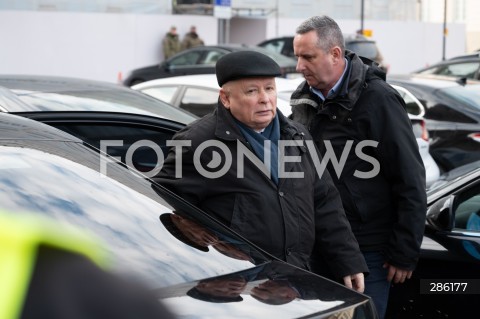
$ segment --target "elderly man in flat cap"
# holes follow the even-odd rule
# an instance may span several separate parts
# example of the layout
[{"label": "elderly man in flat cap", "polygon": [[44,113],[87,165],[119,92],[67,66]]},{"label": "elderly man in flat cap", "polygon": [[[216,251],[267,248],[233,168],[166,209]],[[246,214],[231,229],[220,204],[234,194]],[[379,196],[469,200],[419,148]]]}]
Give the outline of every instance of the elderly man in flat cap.
[{"label": "elderly man in flat cap", "polygon": [[275,77],[281,74],[279,65],[266,55],[253,51],[240,51],[225,55],[216,63],[216,75],[220,89],[218,106],[214,111],[184,128],[175,135],[161,172],[153,179],[214,217],[269,253],[287,262],[302,268],[310,269],[310,257],[321,255],[335,279],[360,292],[364,290],[364,275],[368,269],[343,210],[340,197],[327,171],[317,172],[320,161],[310,135],[305,127],[288,119],[276,109],[277,99]]}]

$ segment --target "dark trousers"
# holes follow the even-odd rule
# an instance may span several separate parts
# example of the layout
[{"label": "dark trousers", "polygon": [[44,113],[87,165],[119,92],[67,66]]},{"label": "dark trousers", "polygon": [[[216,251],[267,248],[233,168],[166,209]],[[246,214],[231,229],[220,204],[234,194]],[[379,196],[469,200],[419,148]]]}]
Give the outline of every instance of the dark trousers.
[{"label": "dark trousers", "polygon": [[384,319],[388,301],[390,287],[390,283],[387,280],[388,269],[382,267],[385,261],[381,252],[364,252],[363,254],[369,269],[369,275],[365,279],[365,289],[364,293],[372,298],[378,313],[380,319]]}]

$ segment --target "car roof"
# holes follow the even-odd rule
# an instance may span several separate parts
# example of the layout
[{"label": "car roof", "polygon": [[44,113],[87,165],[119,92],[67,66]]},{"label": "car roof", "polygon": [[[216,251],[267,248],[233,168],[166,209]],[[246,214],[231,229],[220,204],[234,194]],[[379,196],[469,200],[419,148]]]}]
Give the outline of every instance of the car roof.
[{"label": "car roof", "polygon": [[173,84],[174,85],[197,85],[205,87],[209,87],[213,89],[219,89],[219,88],[215,74],[198,74],[194,75],[186,75],[163,78],[148,81],[137,84],[131,87],[132,89],[139,90],[152,86]]},{"label": "car roof", "polygon": [[421,72],[434,68],[445,65],[449,65],[453,64],[469,62],[480,62],[480,52],[479,54],[465,55],[453,57],[449,59],[445,60],[439,61],[431,65],[415,70],[413,73]]},{"label": "car roof", "polygon": [[[137,90],[145,90],[152,87],[159,86],[180,85],[188,85],[209,88],[216,90],[220,89],[217,82],[216,75],[214,74],[200,74],[198,75],[184,75],[180,76],[157,79],[144,82],[132,86],[132,89]],[[303,77],[288,79],[276,77],[276,85],[278,93],[287,92],[293,92],[304,79]],[[277,100],[277,106],[285,116],[289,116],[291,113],[291,107],[288,101],[280,97]]]},{"label": "car roof", "polygon": [[291,58],[264,48],[259,46],[242,44],[232,43],[228,43],[230,44],[210,45],[200,46],[188,49],[177,54],[181,54],[189,50],[195,51],[198,50],[208,50],[212,48],[217,48],[232,51],[245,51],[245,50],[261,52],[275,59],[279,64],[288,62],[296,64],[296,60]]},{"label": "car roof", "polygon": [[474,53],[462,55],[457,56],[450,58],[444,62],[448,61],[452,61],[468,59],[479,60],[480,58],[480,52],[476,52]]},{"label": "car roof", "polygon": [[10,112],[43,111],[105,111],[147,115],[172,120],[183,124],[187,124],[197,119],[194,115],[179,109],[169,104],[150,97],[123,86],[107,82],[75,78],[51,76],[31,75],[0,75],[0,86],[8,89],[15,93],[19,99],[26,103],[21,104],[17,103],[0,106]]},{"label": "car roof", "polygon": [[24,90],[48,92],[59,92],[82,91],[88,90],[92,91],[124,89],[124,88],[112,83],[85,79],[56,76],[30,75],[17,75],[13,74],[11,75],[0,75],[0,85],[13,90]]},{"label": "car roof", "polygon": [[[197,74],[195,75],[186,75],[164,78],[152,80],[140,83],[133,86],[132,85],[132,89],[139,90],[149,87],[159,85],[167,85],[171,84],[178,85],[197,85],[214,89],[221,89],[218,85],[217,79],[215,74]],[[294,89],[304,80],[302,77],[293,79],[288,79],[277,77],[276,79],[277,91],[283,91],[287,90]]]},{"label": "car roof", "polygon": [[[374,40],[361,35],[351,34],[343,34],[344,38],[345,41],[350,42],[369,42],[376,43],[376,41]],[[294,36],[290,36],[283,36],[271,38],[264,40],[257,45],[261,45],[268,42],[273,41],[284,39],[285,40],[293,40]]]},{"label": "car roof", "polygon": [[439,89],[445,88],[463,86],[457,82],[455,78],[447,77],[442,77],[425,75],[409,74],[392,74],[387,76],[387,82],[392,82],[409,83],[417,85]]}]

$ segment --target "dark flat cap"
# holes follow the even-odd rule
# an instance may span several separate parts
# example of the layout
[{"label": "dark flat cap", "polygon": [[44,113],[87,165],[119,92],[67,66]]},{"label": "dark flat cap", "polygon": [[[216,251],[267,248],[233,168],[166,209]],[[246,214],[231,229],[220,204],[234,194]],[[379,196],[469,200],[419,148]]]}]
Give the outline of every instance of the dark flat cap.
[{"label": "dark flat cap", "polygon": [[215,303],[220,303],[239,302],[244,300],[241,296],[217,296],[208,294],[201,292],[195,287],[191,289],[186,293],[186,294],[191,297],[200,300]]},{"label": "dark flat cap", "polygon": [[275,77],[281,75],[281,71],[279,65],[272,59],[266,55],[256,51],[240,51],[229,53],[221,57],[217,62],[215,67],[216,71],[216,75],[219,86],[221,86],[229,81],[251,77]]},{"label": "dark flat cap", "polygon": [[175,238],[188,245],[195,248],[205,252],[209,252],[209,248],[205,246],[203,246],[191,240],[185,235],[183,233],[174,223],[172,220],[172,215],[174,215],[169,213],[165,213],[159,216],[160,220],[165,227]]}]

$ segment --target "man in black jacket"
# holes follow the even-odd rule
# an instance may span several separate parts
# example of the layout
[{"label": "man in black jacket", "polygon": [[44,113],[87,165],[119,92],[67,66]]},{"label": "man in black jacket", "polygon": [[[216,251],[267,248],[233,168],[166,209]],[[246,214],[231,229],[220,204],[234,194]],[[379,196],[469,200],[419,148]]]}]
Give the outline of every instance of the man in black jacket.
[{"label": "man in black jacket", "polygon": [[291,96],[292,113],[291,118],[307,126],[324,158],[329,160],[327,167],[341,196],[347,217],[369,267],[370,273],[366,281],[365,293],[372,297],[381,318],[385,312],[391,280],[398,284],[411,277],[418,259],[424,228],[426,212],[425,170],[405,107],[404,101],[395,90],[385,82],[385,73],[370,61],[365,63],[353,52],[345,51],[342,33],[335,21],[328,17],[315,16],[306,20],[297,28],[294,40],[294,52],[298,58],[297,69],[306,79]]},{"label": "man in black jacket", "polygon": [[324,256],[333,270],[335,278],[358,291],[363,291],[364,273],[368,271],[341,205],[341,200],[328,172],[318,175],[315,162],[319,162],[317,151],[309,133],[305,127],[286,118],[276,108],[277,99],[275,77],[280,75],[280,69],[277,63],[267,56],[254,51],[242,51],[226,54],[216,63],[216,75],[220,87],[219,102],[216,110],[191,124],[175,135],[172,146],[161,171],[154,179],[213,216],[268,252],[281,259],[302,268],[310,268],[309,259],[312,254]]}]

